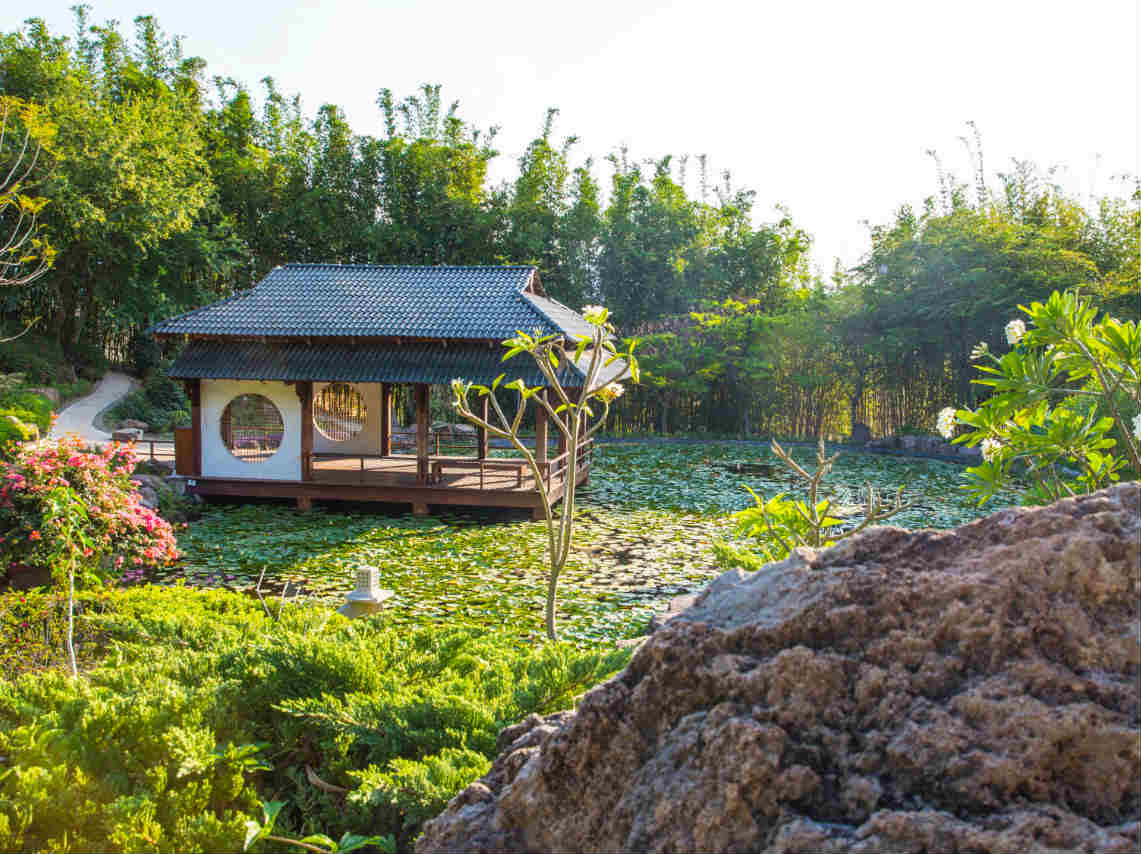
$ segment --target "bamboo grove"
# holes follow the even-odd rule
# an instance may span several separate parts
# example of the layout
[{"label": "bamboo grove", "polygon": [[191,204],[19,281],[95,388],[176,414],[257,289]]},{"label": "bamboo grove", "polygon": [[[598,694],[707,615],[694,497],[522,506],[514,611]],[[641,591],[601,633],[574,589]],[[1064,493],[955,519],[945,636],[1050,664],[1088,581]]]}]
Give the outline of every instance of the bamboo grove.
[{"label": "bamboo grove", "polygon": [[[941,405],[972,402],[970,350],[980,339],[995,343],[1018,305],[1064,287],[1080,287],[1115,314],[1138,314],[1138,195],[1075,201],[1032,164],[1019,163],[991,180],[983,174],[977,136],[969,145],[978,172],[962,184],[936,164],[937,189],[920,212],[903,205],[892,222],[869,229],[869,249],[860,265],[825,278],[811,272],[811,239],[782,208],[760,225],[755,192],[734,188],[727,172],[714,177],[705,158],[638,159],[623,149],[599,163],[579,154],[580,140],[555,134],[556,109],[549,110],[507,181],[492,182],[496,132],[468,124],[432,84],[407,97],[379,87],[380,136],[354,133],[338,105],[322,104],[311,116],[267,76],[254,91],[244,82],[210,76],[205,60],[186,56],[152,16],[139,17],[129,38],[115,24],[93,25],[88,7],[80,6],[73,38],[54,34],[37,18],[0,37],[0,96],[38,111],[43,152],[27,190],[44,199],[41,228],[55,255],[52,269],[31,284],[0,290],[5,333],[35,321],[73,364],[139,361],[149,323],[247,287],[283,262],[438,264],[536,264],[548,293],[571,306],[606,304],[623,334],[638,336],[647,377],[615,407],[618,431],[842,436],[858,421],[881,433],[928,423]],[[14,159],[13,134],[0,144],[0,167]]]}]

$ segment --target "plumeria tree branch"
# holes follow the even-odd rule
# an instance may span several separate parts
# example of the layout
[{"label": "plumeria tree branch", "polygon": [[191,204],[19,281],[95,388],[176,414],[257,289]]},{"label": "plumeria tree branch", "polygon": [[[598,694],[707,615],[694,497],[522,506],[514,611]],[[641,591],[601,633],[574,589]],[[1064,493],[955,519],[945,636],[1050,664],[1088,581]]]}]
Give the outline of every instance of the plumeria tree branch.
[{"label": "plumeria tree branch", "polygon": [[[1097,489],[1117,480],[1127,463],[1135,474],[1141,473],[1141,329],[1136,322],[1124,322],[1108,316],[1098,320],[1096,308],[1073,292],[1055,293],[1045,302],[1020,307],[1031,322],[1030,328],[1019,318],[1006,325],[1006,342],[1014,349],[998,358],[984,342],[972,350],[972,358],[983,361],[978,370],[986,376],[973,382],[993,388],[993,395],[975,410],[942,409],[936,422],[939,433],[952,439],[957,424],[970,429],[953,440],[982,447],[983,465],[967,469],[968,485],[982,504],[1002,488],[1018,488],[1012,473],[1019,464],[1034,485],[1022,495],[1027,503],[1040,503]],[[1137,413],[1130,422],[1127,400]]]},{"label": "plumeria tree branch", "polygon": [[[619,352],[610,339],[616,333],[605,308],[587,305],[582,311],[593,332],[569,342],[564,336],[518,331],[515,337],[502,342],[507,349],[503,361],[525,353],[532,358],[545,383],[529,388],[521,377],[503,384],[503,373],[489,386],[475,385],[459,377],[452,382],[453,404],[460,416],[496,437],[507,440],[522,456],[531,471],[543,511],[548,537],[548,569],[545,624],[548,639],[557,640],[555,610],[558,582],[571,550],[580,448],[606,423],[611,403],[624,392],[619,382],[600,382],[601,371],[620,360],[625,364],[621,375],[629,374],[636,383],[639,378],[638,364],[633,352],[636,342],[632,342],[626,352]],[[566,439],[567,450],[561,472],[563,491],[561,512],[556,516],[547,484],[551,463],[546,463],[547,473],[519,432],[529,400],[542,408],[552,424]],[[580,392],[574,400],[563,384],[568,365],[580,366],[586,360]],[[495,419],[484,418],[471,408],[469,396],[487,397]],[[515,391],[515,413],[509,417],[497,395],[501,389]],[[555,401],[549,400],[548,390],[554,394]]]}]

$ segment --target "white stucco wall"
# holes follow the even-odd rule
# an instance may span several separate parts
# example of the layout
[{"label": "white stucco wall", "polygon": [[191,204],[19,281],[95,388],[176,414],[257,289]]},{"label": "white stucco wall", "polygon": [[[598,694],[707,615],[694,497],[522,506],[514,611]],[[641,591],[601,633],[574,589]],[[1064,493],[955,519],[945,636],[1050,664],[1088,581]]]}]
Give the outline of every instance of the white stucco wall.
[{"label": "white stucco wall", "polygon": [[[349,384],[363,396],[366,408],[366,418],[364,426],[354,439],[338,442],[328,439],[314,425],[314,453],[355,453],[378,454],[380,449],[380,428],[381,392],[379,383],[363,383],[359,384]],[[321,390],[331,384],[315,382],[313,388],[315,401]]]},{"label": "white stucco wall", "polygon": [[[290,480],[301,480],[301,405],[294,388],[281,382],[201,380],[202,477]],[[255,463],[245,462],[234,457],[223,443],[220,426],[221,414],[230,401],[241,394],[260,394],[269,399],[279,410],[284,424],[283,442],[275,453],[265,461]]]}]

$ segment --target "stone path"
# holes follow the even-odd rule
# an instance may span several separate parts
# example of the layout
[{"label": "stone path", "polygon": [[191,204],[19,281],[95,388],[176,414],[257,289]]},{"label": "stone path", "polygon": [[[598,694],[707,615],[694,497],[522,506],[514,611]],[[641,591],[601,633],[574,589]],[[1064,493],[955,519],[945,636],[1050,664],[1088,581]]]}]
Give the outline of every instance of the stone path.
[{"label": "stone path", "polygon": [[55,439],[70,433],[78,435],[87,441],[96,442],[105,442],[110,440],[110,434],[96,428],[93,423],[96,416],[102,411],[130,392],[134,386],[131,378],[125,374],[116,372],[109,372],[99,382],[91,394],[72,403],[60,412],[50,434]]}]

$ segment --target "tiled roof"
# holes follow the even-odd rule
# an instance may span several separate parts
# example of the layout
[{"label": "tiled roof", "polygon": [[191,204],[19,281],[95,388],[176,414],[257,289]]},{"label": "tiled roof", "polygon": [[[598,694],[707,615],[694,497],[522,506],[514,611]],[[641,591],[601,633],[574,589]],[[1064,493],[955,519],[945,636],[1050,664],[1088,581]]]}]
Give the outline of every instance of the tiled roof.
[{"label": "tiled roof", "polygon": [[226,299],[156,324],[149,332],[158,335],[199,335],[289,337],[386,337],[500,340],[513,336],[517,330],[589,334],[590,328],[578,314],[548,298],[524,292],[536,273],[533,266],[405,266],[289,264],[274,269],[255,287]]},{"label": "tiled roof", "polygon": [[[467,345],[346,346],[292,343],[278,344],[217,340],[192,341],[170,368],[170,376],[183,379],[225,379],[242,380],[380,382],[446,384],[456,377],[489,386],[499,374],[506,374],[505,382],[521,376],[529,386],[546,384],[532,358],[526,354],[519,354],[506,362],[501,361],[505,351],[501,346]],[[574,368],[567,368],[559,380],[566,386],[582,385],[583,373]]]}]

